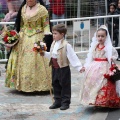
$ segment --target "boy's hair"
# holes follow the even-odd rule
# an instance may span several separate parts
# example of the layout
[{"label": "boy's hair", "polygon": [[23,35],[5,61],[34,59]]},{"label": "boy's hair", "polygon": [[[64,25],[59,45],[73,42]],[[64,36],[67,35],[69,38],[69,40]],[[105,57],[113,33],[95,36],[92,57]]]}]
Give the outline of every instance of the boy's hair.
[{"label": "boy's hair", "polygon": [[58,25],[54,25],[52,29],[52,31],[56,31],[60,33],[64,33],[64,36],[67,32],[67,29],[64,24],[56,24]]},{"label": "boy's hair", "polygon": [[115,10],[116,8],[116,4],[113,2],[109,4],[109,9],[110,7],[110,6],[114,6]]}]

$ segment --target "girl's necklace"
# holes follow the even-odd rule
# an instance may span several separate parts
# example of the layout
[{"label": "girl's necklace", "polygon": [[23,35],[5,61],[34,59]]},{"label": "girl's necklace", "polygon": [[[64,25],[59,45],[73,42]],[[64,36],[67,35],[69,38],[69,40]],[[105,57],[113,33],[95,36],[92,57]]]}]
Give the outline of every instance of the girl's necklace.
[{"label": "girl's necklace", "polygon": [[105,46],[104,46],[100,48],[99,45],[98,43],[97,48],[100,52]]}]

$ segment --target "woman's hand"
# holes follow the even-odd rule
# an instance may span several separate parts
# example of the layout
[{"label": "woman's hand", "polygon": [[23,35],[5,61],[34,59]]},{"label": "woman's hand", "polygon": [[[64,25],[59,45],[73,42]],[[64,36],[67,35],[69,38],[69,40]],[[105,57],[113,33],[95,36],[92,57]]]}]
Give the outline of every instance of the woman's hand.
[{"label": "woman's hand", "polygon": [[4,44],[5,47],[10,48],[13,46],[10,44]]},{"label": "woman's hand", "polygon": [[10,48],[14,46],[18,43],[18,39],[15,43],[11,44],[4,44],[5,47]]}]

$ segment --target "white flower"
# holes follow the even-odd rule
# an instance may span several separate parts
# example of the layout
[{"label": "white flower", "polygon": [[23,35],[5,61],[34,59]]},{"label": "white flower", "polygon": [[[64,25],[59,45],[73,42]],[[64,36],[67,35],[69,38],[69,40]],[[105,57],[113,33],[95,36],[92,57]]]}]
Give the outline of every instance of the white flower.
[{"label": "white flower", "polygon": [[113,72],[116,72],[116,69],[114,69]]},{"label": "white flower", "polygon": [[114,75],[114,72],[110,72],[109,74],[110,76]]},{"label": "white flower", "polygon": [[38,44],[34,43],[34,47],[37,47],[37,45]]},{"label": "white flower", "polygon": [[10,37],[7,37],[7,40],[10,40]]}]

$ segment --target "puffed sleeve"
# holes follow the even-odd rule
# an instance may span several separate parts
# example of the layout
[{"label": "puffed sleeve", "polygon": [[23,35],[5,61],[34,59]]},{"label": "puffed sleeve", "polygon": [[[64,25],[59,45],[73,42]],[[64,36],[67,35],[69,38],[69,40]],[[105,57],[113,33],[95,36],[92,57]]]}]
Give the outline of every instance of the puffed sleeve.
[{"label": "puffed sleeve", "polygon": [[42,24],[43,30],[45,35],[50,34],[51,34],[50,29],[49,19],[49,15],[47,14],[43,16],[42,19]]},{"label": "puffed sleeve", "polygon": [[47,47],[47,51],[50,51],[50,47],[53,40],[53,36],[52,35],[50,27],[51,28],[49,17],[49,15],[47,9],[42,6],[42,8],[41,6],[42,10],[41,14],[44,14],[41,19],[42,23],[42,28],[45,36],[44,39],[45,44],[46,42]]},{"label": "puffed sleeve", "polygon": [[118,52],[117,51],[113,46],[112,51],[112,59],[115,60],[118,58]]}]

